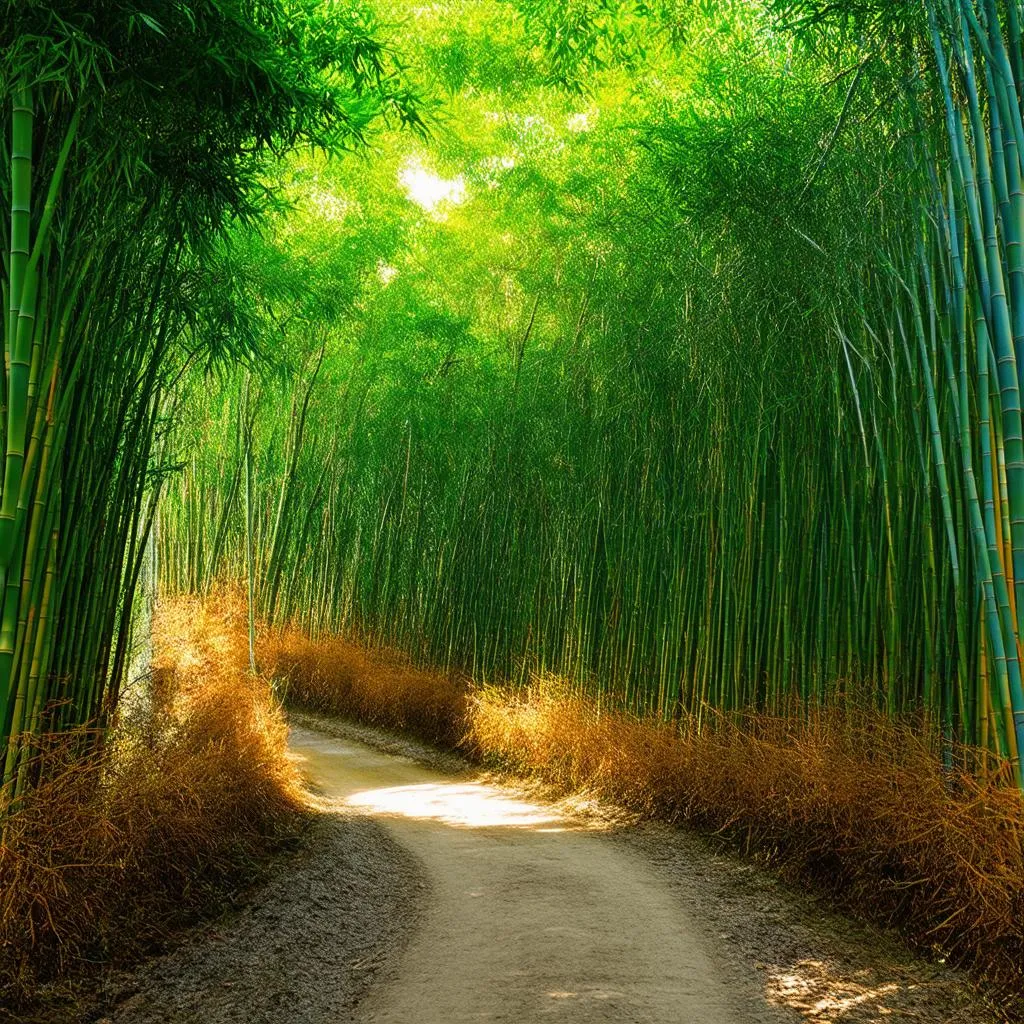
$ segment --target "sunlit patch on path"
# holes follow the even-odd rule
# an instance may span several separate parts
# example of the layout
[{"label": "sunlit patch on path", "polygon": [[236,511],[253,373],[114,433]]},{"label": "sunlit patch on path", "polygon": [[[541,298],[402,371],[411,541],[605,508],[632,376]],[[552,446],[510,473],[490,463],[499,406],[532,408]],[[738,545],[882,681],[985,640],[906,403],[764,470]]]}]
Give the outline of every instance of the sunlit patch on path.
[{"label": "sunlit patch on path", "polygon": [[562,817],[549,808],[518,799],[491,786],[479,783],[437,783],[393,787],[356,793],[347,800],[349,805],[372,813],[437,820],[449,825],[473,828],[501,827],[520,828],[535,828],[562,823]]},{"label": "sunlit patch on path", "polygon": [[534,1021],[552,1018],[581,1024],[609,1020],[651,1024],[677,1020],[714,1024],[761,1024],[760,1012],[767,1009],[755,976],[741,995],[720,976],[707,936],[642,860],[589,828],[572,810],[480,776],[442,774],[408,757],[370,748],[360,742],[299,727],[292,731],[292,746],[325,812],[349,811],[379,821],[422,866],[430,891],[414,939],[393,966],[392,980],[371,990],[356,1019],[362,1024],[457,1024],[483,1020]]},{"label": "sunlit patch on path", "polygon": [[840,969],[826,961],[817,959],[803,959],[788,965],[766,965],[765,995],[769,1003],[796,1011],[806,1019],[829,1024],[852,1020],[880,1020],[886,1018],[900,1020],[919,1016],[914,1008],[916,1000],[922,999],[927,980],[900,978],[895,972],[886,977],[874,970],[849,971]]}]

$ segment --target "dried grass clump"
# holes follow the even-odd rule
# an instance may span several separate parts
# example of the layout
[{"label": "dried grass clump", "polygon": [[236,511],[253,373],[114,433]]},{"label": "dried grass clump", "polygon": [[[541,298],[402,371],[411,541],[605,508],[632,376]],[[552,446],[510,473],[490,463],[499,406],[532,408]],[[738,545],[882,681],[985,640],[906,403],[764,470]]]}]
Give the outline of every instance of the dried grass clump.
[{"label": "dried grass clump", "polygon": [[465,731],[467,704],[467,683],[446,673],[416,668],[406,656],[394,651],[368,648],[336,637],[313,641],[296,628],[289,627],[265,632],[258,643],[258,658],[261,670],[284,682],[287,702],[320,713],[341,714],[375,726],[407,732],[429,742],[445,746],[456,746]]},{"label": "dried grass clump", "polygon": [[756,853],[862,915],[899,928],[917,944],[972,967],[1019,999],[1024,961],[1024,803],[1015,788],[966,775],[945,773],[922,734],[873,712],[842,715],[817,710],[806,719],[748,715],[738,719],[716,718],[701,729],[686,722],[680,727],[618,713],[598,713],[596,705],[540,683],[519,696],[491,688],[476,693],[469,716],[469,744],[477,756],[539,778],[565,791],[589,791],[649,816],[724,833],[747,852]]},{"label": "dried grass clump", "polygon": [[157,654],[153,700],[103,746],[85,734],[53,740],[39,756],[45,780],[8,818],[0,845],[0,1000],[15,1006],[41,983],[91,964],[125,960],[154,947],[175,927],[222,905],[225,897],[251,879],[254,864],[297,832],[302,820],[299,781],[286,749],[287,727],[266,682],[243,675],[219,655],[231,647],[230,635],[197,605],[176,604],[157,632],[165,641]]}]

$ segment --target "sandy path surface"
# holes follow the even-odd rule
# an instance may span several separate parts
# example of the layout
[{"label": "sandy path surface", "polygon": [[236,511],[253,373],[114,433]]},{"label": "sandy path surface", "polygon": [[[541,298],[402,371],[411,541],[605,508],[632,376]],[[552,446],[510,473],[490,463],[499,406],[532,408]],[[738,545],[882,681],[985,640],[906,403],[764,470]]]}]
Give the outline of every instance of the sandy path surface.
[{"label": "sandy path surface", "polygon": [[543,804],[531,802],[500,786],[442,775],[408,759],[382,753],[358,743],[298,729],[291,744],[323,795],[377,819],[421,864],[432,888],[424,915],[406,951],[392,967],[391,976],[371,990],[356,1019],[377,1024],[457,1024],[480,1021],[659,1022],[722,1024],[776,1018],[726,982],[716,969],[714,953],[696,918],[682,908],[667,885],[635,853]]}]

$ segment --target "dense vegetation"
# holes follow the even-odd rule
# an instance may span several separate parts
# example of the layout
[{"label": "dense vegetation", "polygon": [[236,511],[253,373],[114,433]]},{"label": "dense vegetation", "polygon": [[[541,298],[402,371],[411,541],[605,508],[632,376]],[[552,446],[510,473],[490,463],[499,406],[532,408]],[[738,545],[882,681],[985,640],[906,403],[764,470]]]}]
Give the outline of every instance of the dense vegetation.
[{"label": "dense vegetation", "polygon": [[367,636],[486,678],[519,679],[539,670],[669,717],[720,708],[867,701],[943,735],[946,760],[958,742],[980,747],[1015,765],[1024,723],[1017,640],[1023,611],[1018,350],[1024,338],[1024,273],[1020,265],[1020,10],[987,1],[954,5],[759,3],[692,5],[613,18],[606,4],[550,11],[487,2],[403,10],[405,55],[427,94],[443,100],[427,141],[403,133],[380,136],[367,163],[299,155],[278,166],[273,183],[290,207],[258,233],[233,231],[230,251],[276,340],[267,365],[190,381],[173,443],[182,466],[159,513],[162,575],[171,588],[205,589],[215,577],[250,577],[258,615]]},{"label": "dense vegetation", "polygon": [[[1024,59],[1021,0],[191,0],[3,0],[0,37],[3,362],[0,403],[0,953],[19,996],[72,957],[96,961],[163,931],[239,876],[295,825],[298,804],[273,677],[288,677],[297,703],[411,730],[568,788],[581,783],[640,812],[724,831],[946,954],[1020,989],[1024,708]],[[176,624],[151,673],[133,665],[157,585]]]},{"label": "dense vegetation", "polygon": [[26,737],[105,721],[117,701],[124,675],[135,591],[163,480],[174,462],[166,442],[183,378],[218,362],[252,359],[261,322],[247,310],[238,273],[221,243],[230,225],[251,225],[275,203],[265,178],[275,156],[299,143],[333,151],[358,143],[380,117],[416,121],[416,105],[393,57],[376,38],[370,12],[329,4],[71,2],[5,0],[0,28],[0,77],[5,107],[0,186],[10,217],[3,220],[4,369],[0,434],[4,463],[0,521],[0,733],[5,791],[11,796],[29,783]]},{"label": "dense vegetation", "polygon": [[469,2],[444,6],[218,2],[50,4],[8,2],[3,27],[5,262],[4,480],[0,510],[0,690],[8,792],[28,784],[25,736],[106,721],[124,681],[137,584],[155,528],[165,585],[205,591],[216,577],[247,578],[253,615],[360,634],[490,679],[549,672],[667,717],[719,709],[869,702],[941,734],[947,762],[959,742],[984,750],[1019,775],[1024,713],[1019,644],[1024,613],[1024,455],[1019,398],[1024,335],[1021,12],[1017,0],[926,0],[919,5],[788,0],[662,5]]}]

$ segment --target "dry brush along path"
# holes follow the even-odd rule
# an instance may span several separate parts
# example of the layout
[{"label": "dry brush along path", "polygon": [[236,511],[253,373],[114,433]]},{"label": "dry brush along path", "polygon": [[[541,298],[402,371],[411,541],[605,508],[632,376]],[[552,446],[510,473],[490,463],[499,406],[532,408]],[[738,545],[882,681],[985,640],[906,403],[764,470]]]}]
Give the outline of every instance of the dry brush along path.
[{"label": "dry brush along path", "polygon": [[849,923],[740,860],[678,830],[626,822],[604,809],[556,802],[472,771],[451,757],[347,724],[300,719],[291,742],[313,787],[320,816],[308,846],[246,909],[109,988],[107,1018],[120,1024],[241,1024],[353,1022],[363,1024],[458,1024],[462,1022],[605,1021],[677,1024],[765,1024],[788,1021],[982,1023],[995,1020],[956,973],[915,961],[890,939]]}]

